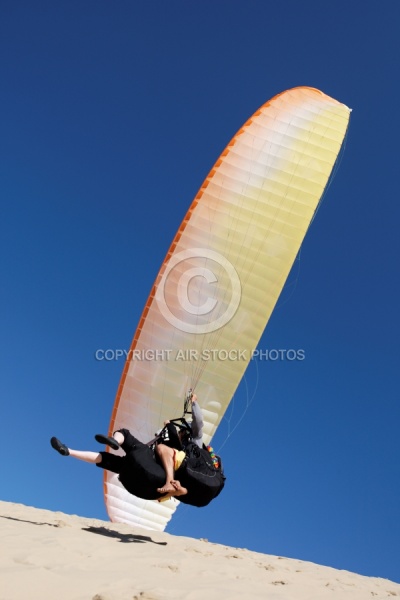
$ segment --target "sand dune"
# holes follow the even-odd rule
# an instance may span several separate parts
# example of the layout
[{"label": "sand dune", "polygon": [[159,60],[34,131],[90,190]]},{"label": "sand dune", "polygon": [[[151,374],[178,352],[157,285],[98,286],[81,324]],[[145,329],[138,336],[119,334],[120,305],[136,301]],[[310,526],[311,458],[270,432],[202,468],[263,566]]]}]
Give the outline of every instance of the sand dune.
[{"label": "sand dune", "polygon": [[355,600],[400,598],[400,585],[384,579],[366,577],[302,561],[272,556],[164,533],[152,532],[122,524],[114,524],[0,501],[1,548],[0,553],[0,600],[241,600],[245,599],[292,600],[317,600],[332,599]]}]

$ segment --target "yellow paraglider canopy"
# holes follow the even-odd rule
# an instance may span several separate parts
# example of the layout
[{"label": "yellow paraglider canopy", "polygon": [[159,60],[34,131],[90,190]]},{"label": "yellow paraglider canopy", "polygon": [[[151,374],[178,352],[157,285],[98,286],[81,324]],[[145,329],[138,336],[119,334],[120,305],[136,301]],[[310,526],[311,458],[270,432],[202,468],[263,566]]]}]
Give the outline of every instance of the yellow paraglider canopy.
[{"label": "yellow paraglider canopy", "polygon": [[[211,439],[244,373],[276,303],[328,181],[348,127],[350,109],[316,89],[301,87],[283,92],[265,104],[244,124],[225,149],[202,185],[178,230],[159,272],[136,331],[118,389],[110,425],[110,433],[123,426],[143,441],[150,439],[165,420],[181,413],[182,402],[188,389],[195,389],[204,413],[206,443]],[[164,529],[177,505],[173,500],[163,503],[142,500],[128,494],[114,474],[105,472],[105,496],[110,520],[134,523],[152,529]]]}]

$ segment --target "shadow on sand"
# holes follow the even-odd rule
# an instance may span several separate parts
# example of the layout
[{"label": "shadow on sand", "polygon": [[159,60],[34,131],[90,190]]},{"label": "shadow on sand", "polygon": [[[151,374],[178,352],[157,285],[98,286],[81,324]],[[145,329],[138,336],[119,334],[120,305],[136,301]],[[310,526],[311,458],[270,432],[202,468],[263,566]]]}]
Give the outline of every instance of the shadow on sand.
[{"label": "shadow on sand", "polygon": [[[132,533],[123,533],[112,530],[102,526],[98,527],[92,526],[82,527],[82,531],[85,531],[117,539],[123,543],[152,543],[159,545],[166,546],[168,542],[160,542],[154,541],[151,537]],[[58,523],[40,522],[8,516],[0,515],[0,518],[41,526],[60,527],[64,526],[63,522]]]},{"label": "shadow on sand", "polygon": [[25,519],[22,519],[14,517],[2,515],[0,515],[0,518],[2,518],[20,522],[33,524],[36,525],[44,525],[54,527],[60,527],[60,524],[54,523],[42,522],[38,522]]},{"label": "shadow on sand", "polygon": [[119,539],[120,542],[125,543],[153,543],[157,545],[161,545],[166,546],[168,542],[157,542],[153,540],[148,536],[127,533],[123,533],[108,529],[105,527],[96,527],[90,526],[88,527],[84,527],[82,531],[87,531],[93,533]]}]

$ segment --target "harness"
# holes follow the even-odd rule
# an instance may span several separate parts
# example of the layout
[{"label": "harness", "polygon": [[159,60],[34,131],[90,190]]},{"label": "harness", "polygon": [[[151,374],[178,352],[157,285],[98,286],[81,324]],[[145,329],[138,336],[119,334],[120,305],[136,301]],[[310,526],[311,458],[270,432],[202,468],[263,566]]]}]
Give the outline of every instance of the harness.
[{"label": "harness", "polygon": [[[192,389],[189,389],[184,401],[184,406],[183,413],[182,417],[175,418],[170,420],[169,423],[176,425],[182,430],[182,429],[186,431],[190,439],[192,436],[192,430],[190,426],[185,417],[192,414],[192,411],[189,410],[190,403],[193,395]],[[156,435],[153,439],[146,443],[150,448],[154,449],[157,444],[162,442],[166,439],[167,433],[168,425],[165,425]]]},{"label": "harness", "polygon": [[[193,390],[189,389],[184,401],[183,413],[182,416],[170,420],[169,424],[177,425],[180,430],[184,430],[188,435],[188,443],[192,442],[193,433],[191,427],[186,419],[186,415],[191,415],[190,405],[193,395]],[[215,452],[213,448],[209,445],[207,446],[203,444],[202,450],[207,451],[210,455],[213,466],[216,470],[220,471],[224,480],[222,460]],[[158,432],[154,438],[147,443],[148,446],[154,450],[157,444],[162,443],[167,440],[168,434],[168,423]]]}]

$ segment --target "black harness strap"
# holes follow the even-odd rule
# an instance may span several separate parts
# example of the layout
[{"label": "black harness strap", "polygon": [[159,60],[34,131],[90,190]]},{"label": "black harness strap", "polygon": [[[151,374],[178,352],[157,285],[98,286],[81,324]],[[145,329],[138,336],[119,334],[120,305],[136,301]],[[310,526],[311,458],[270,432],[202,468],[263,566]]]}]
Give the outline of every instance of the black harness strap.
[{"label": "black harness strap", "polygon": [[[168,422],[179,425],[179,429],[184,429],[192,437],[192,430],[185,418],[185,416],[193,413],[189,410],[189,406],[193,396],[193,390],[189,389],[184,402],[184,409],[182,417],[172,419]],[[155,445],[164,439],[167,429],[167,424],[160,431],[153,439],[147,442],[147,446],[151,447],[155,447]]]}]

